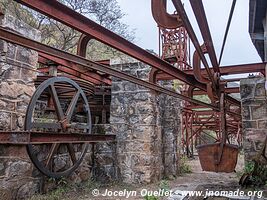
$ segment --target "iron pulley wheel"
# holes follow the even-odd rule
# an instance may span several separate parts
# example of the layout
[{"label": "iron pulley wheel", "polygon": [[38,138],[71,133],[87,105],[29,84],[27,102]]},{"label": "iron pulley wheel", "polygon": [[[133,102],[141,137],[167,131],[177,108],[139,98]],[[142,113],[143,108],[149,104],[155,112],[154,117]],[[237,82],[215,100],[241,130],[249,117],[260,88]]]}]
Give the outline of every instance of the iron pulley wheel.
[{"label": "iron pulley wheel", "polygon": [[[70,134],[74,133],[85,134],[91,134],[91,117],[89,105],[85,94],[78,84],[66,77],[53,77],[42,82],[38,87],[32,97],[26,113],[25,124],[25,131],[38,131],[61,134],[59,133]],[[74,144],[70,143],[63,144],[65,143],[57,143],[36,145],[31,144],[27,145],[27,151],[30,158],[37,169],[44,174],[50,177],[57,178],[68,176],[80,165],[89,147],[89,144],[85,143]],[[73,94],[72,98],[68,99],[64,98],[64,93],[66,92],[71,93],[69,88],[73,88],[71,94]],[[67,87],[67,91],[63,89]],[[63,84],[66,87],[62,87]]]}]

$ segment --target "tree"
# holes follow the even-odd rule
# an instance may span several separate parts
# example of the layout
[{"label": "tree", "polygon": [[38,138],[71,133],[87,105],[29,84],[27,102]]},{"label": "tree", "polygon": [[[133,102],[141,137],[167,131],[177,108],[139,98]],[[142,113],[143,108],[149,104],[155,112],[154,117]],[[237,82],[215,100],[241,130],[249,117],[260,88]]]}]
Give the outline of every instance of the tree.
[{"label": "tree", "polygon": [[[81,33],[66,26],[61,23],[51,19],[39,13],[25,7],[13,1],[7,0],[0,0],[0,4],[2,9],[9,12],[13,15],[21,19],[28,24],[34,28],[40,30],[42,38],[42,42],[51,46],[70,52],[75,53],[78,40],[81,35]],[[121,20],[125,15],[122,11],[116,0],[60,0],[60,2],[68,6],[72,9],[88,17],[101,25],[114,32],[120,35],[130,41],[134,41],[134,31],[129,29],[129,26],[122,22]],[[111,48],[101,43],[94,41],[90,41],[87,51],[88,57],[93,60],[104,59],[115,56],[119,53]]]}]

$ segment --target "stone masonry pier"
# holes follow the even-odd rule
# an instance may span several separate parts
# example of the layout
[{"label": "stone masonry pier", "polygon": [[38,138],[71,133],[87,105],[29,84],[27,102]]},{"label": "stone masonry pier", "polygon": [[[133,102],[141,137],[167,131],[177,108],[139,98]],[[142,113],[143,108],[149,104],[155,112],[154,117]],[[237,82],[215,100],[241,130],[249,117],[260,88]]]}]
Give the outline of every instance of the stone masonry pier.
[{"label": "stone masonry pier", "polygon": [[[35,90],[34,81],[33,81],[36,76],[36,70],[38,58],[38,53],[19,46],[8,43],[1,40],[0,43],[0,69],[1,73],[0,78],[0,130],[7,131],[24,130],[24,120],[27,107],[32,95]],[[33,166],[27,154],[25,146],[7,145],[0,145],[0,199],[23,199],[29,197],[36,192],[39,191],[39,179],[32,176]],[[39,32],[11,16],[7,14],[5,16],[1,16],[0,23],[1,26],[11,29],[31,39],[40,40],[40,36]]]},{"label": "stone masonry pier", "polygon": [[[257,77],[253,77],[255,78],[250,78],[241,80],[240,85],[242,108],[243,127],[244,143],[245,161],[251,161],[257,154],[261,149],[264,144],[265,146],[264,141],[267,135],[267,99],[265,85],[265,78]],[[267,155],[267,152],[264,154]]]}]

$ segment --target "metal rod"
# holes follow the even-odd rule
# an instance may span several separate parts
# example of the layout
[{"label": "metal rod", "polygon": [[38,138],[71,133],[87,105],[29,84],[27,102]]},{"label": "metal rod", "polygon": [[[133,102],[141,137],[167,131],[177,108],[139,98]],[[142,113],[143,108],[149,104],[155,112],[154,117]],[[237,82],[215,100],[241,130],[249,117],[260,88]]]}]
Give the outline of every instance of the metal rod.
[{"label": "metal rod", "polygon": [[236,3],[236,0],[233,0],[232,6],[231,9],[229,16],[229,17],[225,33],[223,41],[223,43],[220,54],[219,61],[219,65],[221,62],[222,58],[226,42],[228,34],[232,19]]},{"label": "metal rod", "polygon": [[220,70],[216,55],[210,31],[207,19],[202,1],[198,0],[190,0],[191,6],[194,12],[196,18],[206,47],[212,64],[213,68],[215,72],[220,72]]}]

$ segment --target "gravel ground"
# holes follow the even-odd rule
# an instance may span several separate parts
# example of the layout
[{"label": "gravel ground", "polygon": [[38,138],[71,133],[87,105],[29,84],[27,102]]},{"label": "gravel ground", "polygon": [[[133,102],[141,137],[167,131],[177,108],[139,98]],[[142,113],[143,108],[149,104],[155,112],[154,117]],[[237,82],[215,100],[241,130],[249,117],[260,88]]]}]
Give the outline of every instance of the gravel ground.
[{"label": "gravel ground", "polygon": [[[107,187],[90,186],[90,189],[79,191],[72,191],[68,192],[57,199],[64,200],[62,199],[75,200],[122,200],[126,199],[133,200],[179,200],[183,199],[198,200],[205,198],[202,197],[187,197],[181,196],[181,193],[185,191],[203,191],[204,193],[208,190],[209,191],[225,190],[226,191],[236,191],[237,189],[241,190],[238,185],[239,178],[238,176],[239,172],[241,172],[244,165],[244,159],[240,155],[236,169],[237,173],[222,173],[206,172],[202,171],[198,158],[186,162],[191,166],[192,173],[182,175],[173,180],[163,181],[159,183],[147,185],[132,185],[118,184],[110,185]],[[140,195],[146,191],[159,192],[165,192],[159,189],[164,188],[177,194],[171,196],[167,194],[167,197],[155,198],[149,198],[147,199]],[[228,198],[209,197],[205,199],[210,199],[223,200]],[[116,191],[121,191],[123,196],[123,197],[116,196]],[[245,197],[239,198],[237,197],[233,199],[258,199],[256,198],[249,198]],[[112,196],[105,196],[106,191],[112,192]],[[35,198],[34,200],[46,200],[46,198]],[[127,199],[127,192],[132,195]],[[93,193],[99,194],[94,196]]]}]

